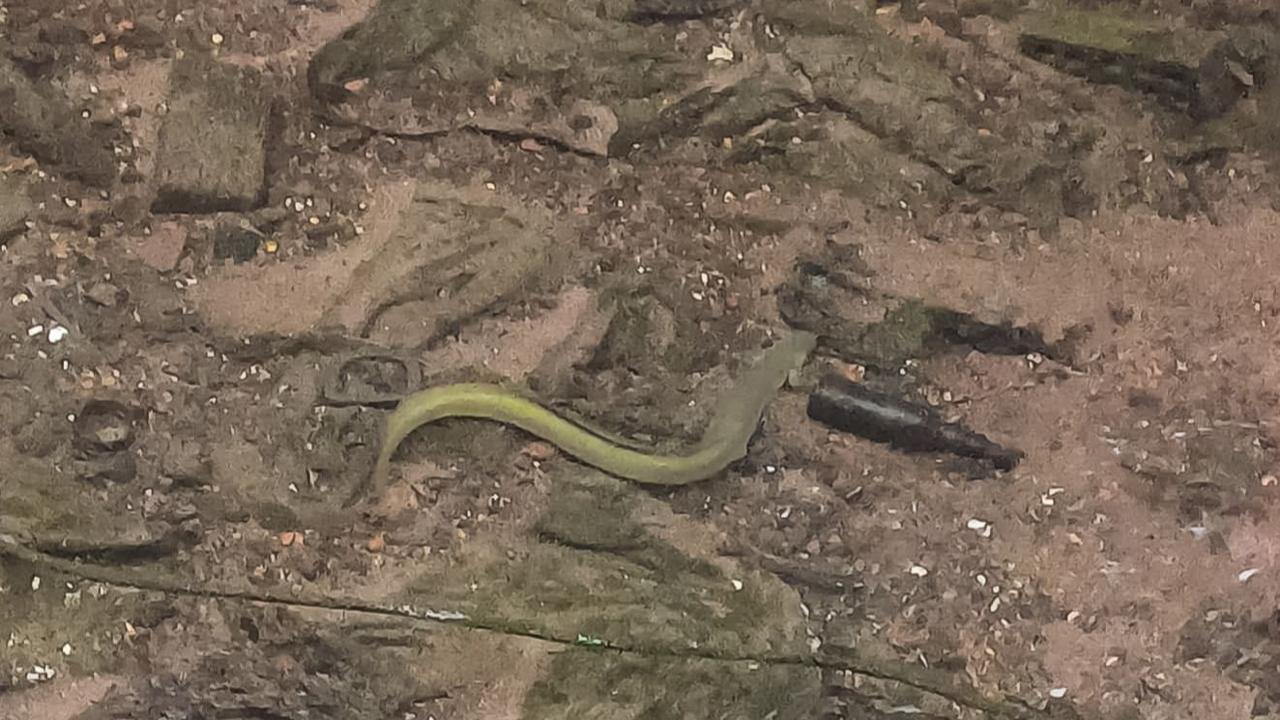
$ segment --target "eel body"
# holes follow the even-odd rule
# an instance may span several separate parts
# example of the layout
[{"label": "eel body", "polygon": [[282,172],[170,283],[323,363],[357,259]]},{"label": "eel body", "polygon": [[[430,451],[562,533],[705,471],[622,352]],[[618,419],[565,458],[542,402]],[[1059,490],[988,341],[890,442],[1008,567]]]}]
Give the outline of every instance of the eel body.
[{"label": "eel body", "polygon": [[684,485],[712,477],[746,455],[747,445],[764,411],[792,370],[800,367],[816,345],[816,335],[798,330],[776,342],[745,372],[721,398],[701,439],[684,454],[674,455],[649,454],[618,445],[499,385],[463,383],[425,389],[405,397],[387,419],[379,455],[370,481],[375,497],[386,487],[392,457],[401,442],[419,427],[446,418],[481,418],[512,425],[549,442],[580,461],[621,478],[652,485]]}]

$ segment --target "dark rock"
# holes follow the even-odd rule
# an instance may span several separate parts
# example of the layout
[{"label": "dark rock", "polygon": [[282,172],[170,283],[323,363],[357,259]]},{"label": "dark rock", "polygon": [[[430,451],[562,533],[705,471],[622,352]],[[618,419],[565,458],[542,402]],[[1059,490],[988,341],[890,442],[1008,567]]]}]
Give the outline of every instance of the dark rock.
[{"label": "dark rock", "polygon": [[20,183],[13,180],[0,180],[0,243],[2,243],[25,229],[25,221],[33,209],[33,205]]},{"label": "dark rock", "polygon": [[109,282],[103,281],[95,283],[85,290],[84,297],[94,303],[104,307],[113,307],[124,298],[125,294],[119,287]]},{"label": "dark rock", "polygon": [[289,218],[290,214],[288,210],[276,205],[268,205],[253,212],[250,216],[250,222],[259,230],[263,232],[270,232],[282,223]]},{"label": "dark rock", "polygon": [[234,225],[222,225],[215,232],[213,242],[213,252],[215,260],[223,260],[230,259],[237,263],[248,261],[256,255],[261,239],[259,234],[250,229]]},{"label": "dark rock", "polygon": [[743,4],[738,0],[636,0],[634,7],[635,16],[642,18],[669,20],[676,19],[688,19],[723,14]]},{"label": "dark rock", "polygon": [[112,217],[128,226],[136,226],[146,219],[149,213],[147,201],[136,195],[126,195],[119,198],[113,205],[111,209]]},{"label": "dark rock", "polygon": [[1260,31],[1239,30],[1215,46],[1199,65],[1197,75],[1197,94],[1191,110],[1198,119],[1205,120],[1225,115],[1242,98],[1260,93],[1270,74],[1268,70],[1274,59],[1273,41],[1267,33]]},{"label": "dark rock", "polygon": [[64,18],[46,18],[40,25],[38,35],[43,41],[56,45],[67,45],[86,44],[89,39],[89,34],[82,25],[72,20]]},{"label": "dark rock", "polygon": [[149,56],[166,45],[167,41],[163,32],[156,21],[146,18],[141,18],[136,21],[132,30],[122,35],[119,41],[119,45],[133,51],[144,51],[143,54]]},{"label": "dark rock", "polygon": [[133,412],[123,404],[114,401],[92,400],[86,404],[73,423],[77,449],[83,452],[115,452],[126,449],[131,445],[134,438],[132,423]]},{"label": "dark rock", "polygon": [[161,126],[156,163],[157,194],[152,206],[154,212],[199,213],[248,211],[262,204],[265,197],[265,149],[270,102],[259,74],[251,70],[218,63],[206,57],[190,55],[175,62],[171,72],[167,114]]},{"label": "dark rock", "polygon": [[11,135],[20,147],[40,161],[54,165],[65,175],[99,187],[107,187],[115,177],[115,166],[111,140],[106,129],[85,120],[67,98],[55,92],[50,84],[33,82],[4,56],[0,55],[0,132]]},{"label": "dark rock", "polygon": [[137,463],[133,454],[121,452],[92,457],[84,460],[73,460],[72,469],[78,479],[96,483],[127,484],[137,475]]},{"label": "dark rock", "polygon": [[671,309],[653,296],[638,295],[623,302],[614,316],[588,364],[591,369],[600,370],[618,367],[632,367],[646,358],[660,359],[676,340],[676,319]]},{"label": "dark rock", "polygon": [[161,459],[161,473],[170,478],[178,485],[189,486],[197,486],[209,483],[212,476],[207,454],[200,443],[191,440],[172,438]]}]

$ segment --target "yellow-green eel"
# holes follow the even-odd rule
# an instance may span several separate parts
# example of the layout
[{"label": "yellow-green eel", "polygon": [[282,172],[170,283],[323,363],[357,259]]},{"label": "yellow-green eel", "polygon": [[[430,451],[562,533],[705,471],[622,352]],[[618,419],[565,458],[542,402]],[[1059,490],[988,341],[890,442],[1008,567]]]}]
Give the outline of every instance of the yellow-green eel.
[{"label": "yellow-green eel", "polygon": [[652,485],[684,485],[713,477],[746,454],[747,446],[767,405],[775,396],[791,371],[800,368],[817,343],[815,334],[796,330],[765,350],[758,361],[721,397],[701,439],[683,455],[650,454],[620,446],[497,384],[460,383],[425,389],[405,397],[387,419],[379,455],[370,481],[374,497],[380,496],[386,485],[392,457],[401,442],[419,427],[446,418],[481,418],[512,425],[549,442],[580,461],[621,478]]}]

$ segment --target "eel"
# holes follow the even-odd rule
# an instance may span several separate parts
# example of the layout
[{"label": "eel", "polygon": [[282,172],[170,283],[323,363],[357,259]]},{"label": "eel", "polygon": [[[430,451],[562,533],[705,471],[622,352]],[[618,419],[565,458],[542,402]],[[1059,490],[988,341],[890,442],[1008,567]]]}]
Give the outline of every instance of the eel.
[{"label": "eel", "polygon": [[780,339],[720,397],[703,437],[682,455],[651,454],[619,445],[572,422],[498,384],[462,383],[424,389],[405,397],[387,419],[380,449],[370,482],[374,497],[380,496],[387,483],[392,456],[405,438],[422,426],[446,418],[480,418],[511,425],[551,443],[577,460],[623,479],[651,485],[679,486],[711,478],[742,457],[767,405],[772,401],[792,370],[800,368],[816,345],[817,337],[811,333],[798,330]]}]

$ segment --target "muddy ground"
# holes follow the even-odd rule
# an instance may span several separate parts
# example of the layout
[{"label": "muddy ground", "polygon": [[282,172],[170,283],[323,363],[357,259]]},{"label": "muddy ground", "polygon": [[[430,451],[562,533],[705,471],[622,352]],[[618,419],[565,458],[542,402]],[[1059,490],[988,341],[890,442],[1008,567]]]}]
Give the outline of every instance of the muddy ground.
[{"label": "muddy ground", "polygon": [[[1280,223],[1271,157],[1280,92],[1273,14],[1265,2],[822,2],[806,0],[374,1],[4,0],[0,23],[0,718],[879,718],[883,717],[1280,718],[1280,483],[1276,482]],[[716,479],[679,489],[644,489],[584,467],[516,430],[480,421],[447,422],[418,432],[397,456],[393,487],[379,502],[343,506],[367,479],[388,407],[417,387],[460,380],[510,380],[554,407],[654,447],[676,448],[699,435],[711,403],[755,352],[791,326],[821,334],[811,365],[773,404],[747,458]],[[1026,454],[1014,470],[940,453],[908,453],[827,428],[806,417],[806,390],[826,371],[914,400]],[[936,321],[951,310],[1027,342],[992,343]]]}]

